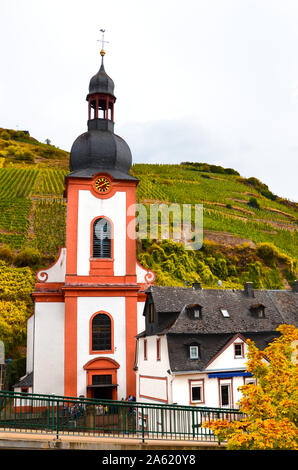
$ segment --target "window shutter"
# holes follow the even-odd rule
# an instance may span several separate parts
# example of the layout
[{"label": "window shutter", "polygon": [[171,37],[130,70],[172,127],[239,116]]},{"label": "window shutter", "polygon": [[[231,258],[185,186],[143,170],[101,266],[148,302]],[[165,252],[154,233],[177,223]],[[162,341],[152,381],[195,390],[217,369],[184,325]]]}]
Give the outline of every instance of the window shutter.
[{"label": "window shutter", "polygon": [[101,218],[95,221],[93,225],[93,257],[98,258],[111,258],[111,224],[107,219]]}]

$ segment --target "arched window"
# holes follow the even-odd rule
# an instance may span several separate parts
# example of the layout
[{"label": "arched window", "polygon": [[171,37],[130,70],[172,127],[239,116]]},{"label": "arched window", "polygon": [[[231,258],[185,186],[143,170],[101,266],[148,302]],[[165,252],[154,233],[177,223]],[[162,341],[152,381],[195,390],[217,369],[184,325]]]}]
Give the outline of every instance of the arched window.
[{"label": "arched window", "polygon": [[94,316],[92,320],[92,351],[110,351],[112,348],[112,332],[111,321],[110,317],[106,314],[101,313]]},{"label": "arched window", "polygon": [[93,251],[92,256],[95,258],[111,258],[111,224],[108,219],[103,218],[99,218],[94,221],[93,228]]}]

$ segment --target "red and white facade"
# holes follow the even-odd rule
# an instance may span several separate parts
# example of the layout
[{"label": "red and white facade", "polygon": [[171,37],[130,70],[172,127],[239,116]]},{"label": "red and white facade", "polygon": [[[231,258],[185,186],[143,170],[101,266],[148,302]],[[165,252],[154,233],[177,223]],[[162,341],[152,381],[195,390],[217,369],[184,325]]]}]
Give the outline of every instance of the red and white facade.
[{"label": "red and white facade", "polygon": [[[135,238],[128,235],[127,227],[133,228],[136,181],[115,181],[109,174],[105,174],[112,183],[109,192],[103,195],[96,191],[94,183],[102,173],[100,172],[91,179],[69,178],[66,182],[67,206],[66,239],[66,248],[62,248],[55,264],[49,268],[38,272],[36,288],[33,294],[35,302],[35,311],[28,321],[27,356],[27,374],[33,371],[33,392],[71,396],[93,396],[92,375],[112,375],[111,399],[121,399],[136,393],[136,377],[133,369],[135,360],[135,336],[144,329],[143,309],[145,300],[144,290],[154,279],[154,275],[137,264]],[[112,229],[111,258],[92,258],[92,228],[94,221],[99,218],[105,218],[110,221]],[[93,350],[92,345],[92,320],[95,315],[102,313],[109,315],[111,322],[111,344],[109,350]]]}]

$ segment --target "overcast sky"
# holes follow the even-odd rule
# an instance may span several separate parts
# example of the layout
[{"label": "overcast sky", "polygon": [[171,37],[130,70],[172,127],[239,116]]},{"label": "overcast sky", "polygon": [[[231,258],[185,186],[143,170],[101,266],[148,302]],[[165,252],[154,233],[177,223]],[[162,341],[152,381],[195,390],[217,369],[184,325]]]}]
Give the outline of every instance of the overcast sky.
[{"label": "overcast sky", "polygon": [[234,168],[246,177],[255,176],[268,185],[275,194],[298,201],[297,178],[298,166],[298,0],[292,0],[25,0],[2,0],[0,4],[0,127],[30,130],[31,135],[42,141],[47,138],[58,147],[69,150],[75,138],[87,129],[87,105],[86,98],[90,78],[98,71],[100,64],[100,28],[106,28],[105,39],[110,42],[106,45],[105,69],[115,82],[116,107],[115,112],[115,132],[123,137],[131,148],[134,162],[178,163],[182,161],[196,161],[212,163]]}]

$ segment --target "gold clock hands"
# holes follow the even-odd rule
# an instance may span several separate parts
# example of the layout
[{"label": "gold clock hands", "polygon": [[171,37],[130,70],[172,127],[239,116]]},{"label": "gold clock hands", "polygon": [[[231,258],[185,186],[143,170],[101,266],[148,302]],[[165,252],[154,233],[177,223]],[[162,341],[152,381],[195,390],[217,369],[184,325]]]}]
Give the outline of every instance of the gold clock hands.
[{"label": "gold clock hands", "polygon": [[102,182],[102,183],[97,185],[97,188],[99,188],[108,183],[104,182],[106,181]]}]

